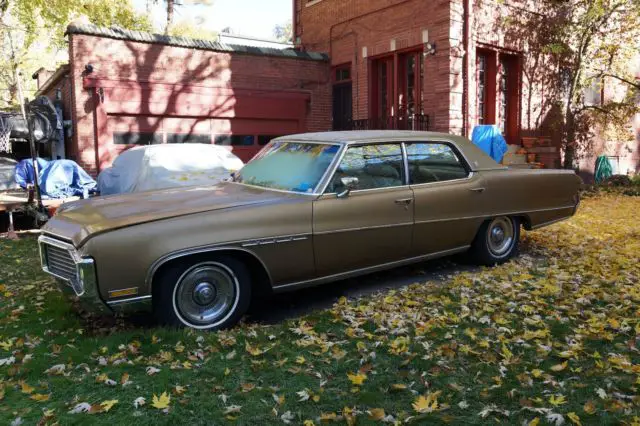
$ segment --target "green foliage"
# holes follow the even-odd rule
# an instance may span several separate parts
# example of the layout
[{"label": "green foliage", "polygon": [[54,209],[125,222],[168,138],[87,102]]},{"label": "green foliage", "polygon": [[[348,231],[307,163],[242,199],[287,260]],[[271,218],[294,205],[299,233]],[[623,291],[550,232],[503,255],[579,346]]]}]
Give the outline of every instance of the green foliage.
[{"label": "green foliage", "polygon": [[[560,86],[556,91],[554,104],[562,106],[563,125],[561,129],[565,151],[565,166],[571,167],[578,154],[587,150],[595,129],[607,133],[606,140],[627,140],[632,138],[629,132],[631,116],[640,111],[635,91],[640,87],[634,77],[634,71],[630,66],[640,51],[640,0],[542,0],[536,4],[543,14],[520,13],[509,27],[514,31],[519,31],[527,40],[529,46],[550,57],[551,61],[545,72],[556,74],[550,79]],[[603,84],[622,87],[624,93],[599,104],[592,102],[586,94],[601,89]]]},{"label": "green foliage", "polygon": [[85,16],[89,22],[99,26],[111,26],[116,25],[124,28],[136,30],[151,30],[151,24],[148,18],[135,12],[131,4],[128,0],[123,1],[119,0],[31,0],[29,1],[14,1],[10,12],[15,16],[17,21],[27,32],[27,44],[33,43],[43,30],[50,34],[53,43],[60,44],[64,42],[64,34],[66,27],[71,21]]},{"label": "green foliage", "polygon": [[66,60],[66,45],[64,35],[67,25],[74,20],[80,20],[100,26],[118,26],[129,29],[147,31],[151,29],[149,18],[136,12],[128,0],[0,0],[0,45],[2,52],[0,59],[0,86],[2,87],[0,103],[2,108],[15,106],[17,102],[17,93],[16,68],[24,72],[21,82],[25,89],[25,96],[30,97],[35,93],[35,83],[30,77],[31,73],[42,67],[52,70]]}]

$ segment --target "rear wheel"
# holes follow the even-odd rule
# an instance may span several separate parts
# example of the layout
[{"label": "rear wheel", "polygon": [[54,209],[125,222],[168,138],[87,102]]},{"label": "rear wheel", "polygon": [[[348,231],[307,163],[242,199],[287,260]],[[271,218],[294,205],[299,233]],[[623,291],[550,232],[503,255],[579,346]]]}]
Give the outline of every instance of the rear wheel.
[{"label": "rear wheel", "polygon": [[518,218],[506,216],[500,216],[487,221],[482,225],[474,241],[472,248],[472,253],[477,263],[485,265],[493,265],[503,263],[509,260],[517,251],[520,234],[520,224]]},{"label": "rear wheel", "polygon": [[212,259],[187,262],[170,267],[165,271],[158,281],[154,297],[154,305],[156,316],[161,323],[176,326],[185,326],[197,329],[218,330],[232,326],[238,322],[247,310],[251,299],[251,282],[247,268],[239,261],[229,256],[221,256]]}]

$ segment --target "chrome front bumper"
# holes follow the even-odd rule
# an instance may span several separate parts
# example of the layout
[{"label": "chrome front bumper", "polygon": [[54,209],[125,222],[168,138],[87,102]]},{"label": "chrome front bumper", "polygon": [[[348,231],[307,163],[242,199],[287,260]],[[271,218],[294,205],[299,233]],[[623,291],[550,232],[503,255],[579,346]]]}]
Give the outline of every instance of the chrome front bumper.
[{"label": "chrome front bumper", "polygon": [[[106,313],[112,312],[100,298],[94,260],[89,257],[81,257],[73,245],[57,239],[43,235],[38,238],[41,263],[43,271],[55,277],[62,291],[68,294],[75,294],[80,300],[85,305],[91,310]],[[68,270],[61,272],[63,268],[55,268],[53,257],[49,259],[47,247],[50,246],[68,253],[69,261],[75,266],[73,271]]]}]

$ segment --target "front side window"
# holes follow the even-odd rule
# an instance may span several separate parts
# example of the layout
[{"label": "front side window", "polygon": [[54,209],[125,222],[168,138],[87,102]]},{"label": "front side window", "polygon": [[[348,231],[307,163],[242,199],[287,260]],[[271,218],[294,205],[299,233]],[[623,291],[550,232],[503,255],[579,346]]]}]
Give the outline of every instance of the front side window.
[{"label": "front side window", "polygon": [[265,148],[235,175],[234,182],[274,189],[305,193],[312,193],[333,161],[340,149],[340,145],[294,142],[274,142]]},{"label": "front side window", "polygon": [[336,171],[327,191],[329,193],[338,193],[344,190],[343,178],[358,178],[357,190],[361,190],[402,186],[404,182],[404,164],[400,144],[374,144],[369,145],[349,147]]},{"label": "front side window", "polygon": [[468,171],[452,147],[446,144],[438,143],[417,143],[406,145],[410,178],[410,184],[419,184],[461,179],[468,177]]}]

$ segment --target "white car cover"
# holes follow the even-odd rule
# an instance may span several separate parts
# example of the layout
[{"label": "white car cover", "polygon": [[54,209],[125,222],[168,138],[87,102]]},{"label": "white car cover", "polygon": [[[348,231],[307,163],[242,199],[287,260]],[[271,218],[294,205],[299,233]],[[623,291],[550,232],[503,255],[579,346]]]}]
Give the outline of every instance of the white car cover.
[{"label": "white car cover", "polygon": [[243,162],[225,147],[207,144],[164,144],[132,148],[122,153],[118,156],[111,167],[101,172],[98,177],[98,189],[101,195],[107,195],[138,192],[184,186],[203,185],[211,185],[217,183],[226,178],[232,173],[243,167]]}]

